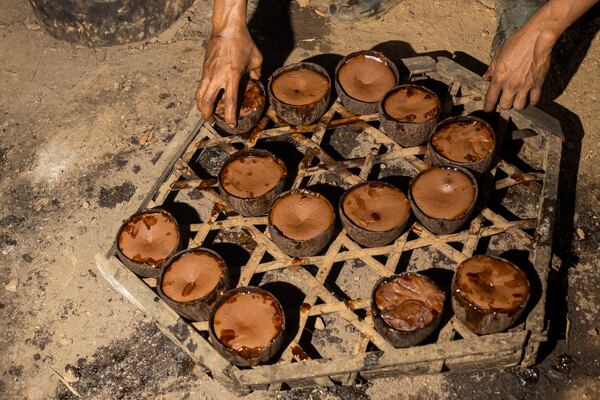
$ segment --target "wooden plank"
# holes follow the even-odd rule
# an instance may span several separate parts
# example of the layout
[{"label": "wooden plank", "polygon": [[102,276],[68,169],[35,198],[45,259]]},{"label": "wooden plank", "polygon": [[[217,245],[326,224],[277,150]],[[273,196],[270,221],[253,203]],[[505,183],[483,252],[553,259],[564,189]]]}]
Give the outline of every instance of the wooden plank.
[{"label": "wooden plank", "polygon": [[463,372],[470,371],[477,371],[488,368],[506,368],[518,365],[522,358],[523,348],[519,347],[512,350],[495,352],[474,356],[465,356],[448,359],[445,364],[446,368],[451,371],[459,371]]},{"label": "wooden plank", "polygon": [[395,349],[383,352],[372,352],[338,357],[334,360],[330,359],[309,360],[291,364],[268,365],[246,370],[235,370],[234,375],[242,385],[258,385],[268,383],[290,381],[311,378],[318,376],[328,376],[402,365],[407,365],[444,359],[448,359],[470,356],[480,356],[520,350],[524,343],[527,333],[523,331],[480,336],[470,339],[458,340],[440,344],[433,344],[400,349]]},{"label": "wooden plank", "polygon": [[512,118],[519,128],[529,127],[536,132],[556,136],[564,143],[565,138],[559,121],[538,108],[534,106],[529,106],[522,110],[507,110],[508,115]]},{"label": "wooden plank", "polygon": [[484,94],[489,86],[489,82],[483,80],[482,77],[446,57],[437,57],[436,72],[441,75],[452,81],[456,81],[460,82],[463,89],[466,88],[470,91],[473,91],[479,94]]},{"label": "wooden plank", "polygon": [[[542,196],[539,200],[538,211],[539,226],[536,232],[536,245],[533,252],[533,263],[539,277],[543,293],[547,293],[547,283],[552,254],[552,244],[558,192],[558,181],[561,157],[561,141],[557,136],[547,135],[547,148],[544,160],[544,168],[548,177],[544,180]],[[540,300],[529,313],[526,322],[526,328],[530,330],[535,334],[534,339],[539,341],[544,340],[543,333],[545,329],[545,308],[546,296],[541,296]],[[527,366],[534,364],[538,345],[534,344],[527,349],[523,362]]]},{"label": "wooden plank", "polygon": [[419,56],[415,57],[405,58],[401,59],[402,62],[410,72],[411,76],[414,75],[425,74],[436,70],[436,61],[432,57],[426,56]]}]

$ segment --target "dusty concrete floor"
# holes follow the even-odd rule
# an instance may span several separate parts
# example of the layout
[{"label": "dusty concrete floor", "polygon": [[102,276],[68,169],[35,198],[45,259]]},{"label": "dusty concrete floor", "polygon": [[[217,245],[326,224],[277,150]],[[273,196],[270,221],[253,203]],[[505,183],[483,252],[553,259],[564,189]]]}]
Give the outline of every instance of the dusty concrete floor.
[{"label": "dusty concrete floor", "polygon": [[[94,272],[93,257],[114,234],[114,225],[133,210],[159,173],[161,156],[190,108],[200,72],[204,41],[209,34],[210,0],[198,0],[179,24],[149,42],[104,49],[81,48],[55,40],[38,27],[26,1],[0,0],[0,205],[0,355],[0,397],[8,399],[73,398],[52,370],[67,377],[84,398],[112,399],[148,397],[225,399],[234,397],[202,373],[196,371],[184,355],[157,331],[152,322],[109,288]],[[569,49],[558,53],[560,63],[549,83],[544,107],[562,121],[567,138],[561,190],[561,218],[558,225],[555,264],[563,269],[554,275],[551,309],[558,317],[553,322],[553,341],[540,365],[532,370],[486,371],[376,381],[362,387],[329,389],[318,388],[274,394],[254,393],[248,399],[276,397],[285,399],[498,398],[600,398],[600,272],[598,268],[600,173],[598,100],[600,96],[600,39],[597,20],[588,23],[568,36]],[[406,0],[383,19],[347,26],[337,26],[319,15],[319,9],[292,7],[292,30],[286,27],[286,15],[251,22],[254,33],[269,50],[264,54],[273,66],[323,53],[343,54],[385,42],[405,55],[441,50],[465,52],[485,64],[496,21],[488,0],[476,2],[460,0],[425,2]]]}]

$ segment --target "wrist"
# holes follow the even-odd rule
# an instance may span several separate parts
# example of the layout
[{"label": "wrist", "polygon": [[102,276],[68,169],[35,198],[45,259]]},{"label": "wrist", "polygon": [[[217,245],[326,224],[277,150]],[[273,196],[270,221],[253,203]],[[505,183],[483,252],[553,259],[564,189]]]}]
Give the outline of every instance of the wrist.
[{"label": "wrist", "polygon": [[527,23],[522,27],[529,32],[527,33],[533,35],[544,44],[553,47],[565,30],[568,28],[569,24],[565,21],[564,10],[560,8],[558,2],[553,2],[549,1],[539,9]]},{"label": "wrist", "polygon": [[211,38],[219,38],[240,37],[240,35],[249,35],[248,29],[245,24],[240,25],[230,25],[222,27],[213,27],[211,34]]},{"label": "wrist", "polygon": [[530,43],[532,43],[537,51],[546,52],[551,51],[563,32],[547,24],[542,24],[534,20],[532,20],[521,28],[517,33],[518,36],[525,40],[529,39]]},{"label": "wrist", "polygon": [[247,30],[246,23],[246,0],[215,0],[215,4],[212,18],[213,34],[217,33],[238,32],[245,30]]}]

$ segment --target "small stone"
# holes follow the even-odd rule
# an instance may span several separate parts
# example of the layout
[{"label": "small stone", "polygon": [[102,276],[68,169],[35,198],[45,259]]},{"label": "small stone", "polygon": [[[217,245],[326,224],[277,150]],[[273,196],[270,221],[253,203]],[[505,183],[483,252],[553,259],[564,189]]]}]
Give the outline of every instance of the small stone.
[{"label": "small stone", "polygon": [[598,329],[594,328],[592,328],[587,332],[589,336],[599,336],[599,334]]},{"label": "small stone", "polygon": [[584,240],[586,237],[584,230],[582,228],[578,227],[577,229],[576,227],[576,233],[578,237],[580,240]]},{"label": "small stone", "polygon": [[84,209],[88,209],[90,206],[90,205],[89,201],[85,201],[85,199],[82,204],[82,206]]},{"label": "small stone", "polygon": [[9,291],[10,292],[16,292],[17,288],[19,282],[18,279],[11,279],[5,286],[5,290]]},{"label": "small stone", "polygon": [[27,29],[34,31],[40,30],[40,28],[39,24],[34,21],[33,21],[28,18],[27,19],[25,22],[25,25]]},{"label": "small stone", "polygon": [[65,346],[73,343],[73,339],[65,335],[63,335],[60,340],[60,344]]},{"label": "small stone", "polygon": [[315,329],[319,330],[323,330],[325,327],[324,321],[319,317],[317,317],[315,321],[315,326],[314,324]]},{"label": "small stone", "polygon": [[139,145],[143,146],[152,139],[154,127],[152,125],[148,126],[147,126],[139,137],[138,140]]},{"label": "small stone", "polygon": [[64,369],[65,369],[65,373],[63,376],[66,382],[70,383],[74,383],[79,381],[81,377],[79,371],[76,367],[71,364],[67,364]]}]

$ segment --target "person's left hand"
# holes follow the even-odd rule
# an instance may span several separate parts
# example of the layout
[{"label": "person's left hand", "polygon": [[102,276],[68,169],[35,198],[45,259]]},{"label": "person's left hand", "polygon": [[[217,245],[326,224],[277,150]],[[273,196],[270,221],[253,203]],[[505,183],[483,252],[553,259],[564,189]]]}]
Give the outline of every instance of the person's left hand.
[{"label": "person's left hand", "polygon": [[494,110],[497,104],[504,109],[522,109],[528,104],[535,105],[540,99],[542,86],[550,65],[551,54],[556,38],[537,32],[530,32],[531,29],[522,28],[506,40],[496,51],[484,78],[491,82],[485,97],[484,111],[489,112]]}]

